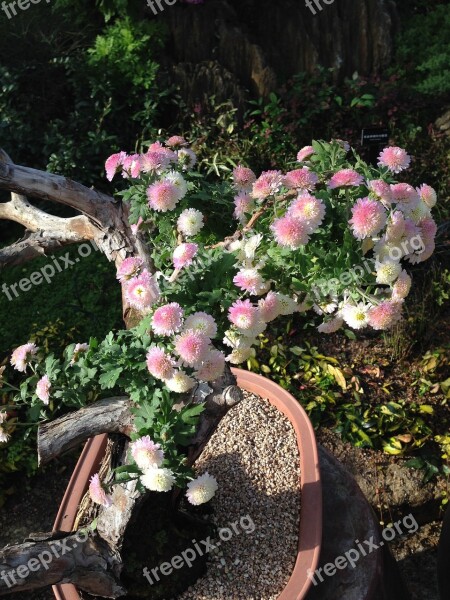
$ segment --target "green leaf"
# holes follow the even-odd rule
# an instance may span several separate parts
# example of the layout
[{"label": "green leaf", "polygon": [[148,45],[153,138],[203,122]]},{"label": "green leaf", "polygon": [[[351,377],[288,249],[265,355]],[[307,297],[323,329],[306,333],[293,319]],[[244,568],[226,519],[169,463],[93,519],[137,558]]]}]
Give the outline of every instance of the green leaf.
[{"label": "green leaf", "polygon": [[99,378],[99,383],[102,389],[111,389],[116,385],[117,381],[123,370],[122,366],[103,373]]}]

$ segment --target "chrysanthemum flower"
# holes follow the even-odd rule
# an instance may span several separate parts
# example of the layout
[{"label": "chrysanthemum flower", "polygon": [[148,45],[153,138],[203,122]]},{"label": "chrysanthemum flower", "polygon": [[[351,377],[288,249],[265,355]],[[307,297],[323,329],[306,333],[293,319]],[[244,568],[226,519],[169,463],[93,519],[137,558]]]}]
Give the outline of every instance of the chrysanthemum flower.
[{"label": "chrysanthemum flower", "polygon": [[403,213],[400,211],[396,211],[391,215],[386,231],[386,237],[387,241],[398,241],[404,236],[405,232],[405,219]]},{"label": "chrysanthemum flower", "polygon": [[277,318],[280,314],[280,304],[278,296],[274,291],[270,291],[265,298],[261,299],[258,303],[260,314],[262,320],[267,323],[272,321]]},{"label": "chrysanthemum flower", "polygon": [[393,202],[397,204],[397,208],[401,210],[414,208],[419,203],[420,199],[419,195],[415,189],[410,185],[406,183],[398,183],[390,185],[391,189]]},{"label": "chrysanthemum flower", "polygon": [[289,247],[292,249],[296,249],[303,245],[307,244],[309,240],[307,223],[295,218],[291,214],[286,214],[285,216],[277,219],[272,223],[271,228],[274,234],[275,240],[282,246]]},{"label": "chrysanthemum flower", "polygon": [[245,348],[249,348],[253,345],[254,341],[253,339],[239,331],[234,329],[230,329],[225,332],[225,336],[223,339],[223,343],[228,346],[232,348],[240,349]]},{"label": "chrysanthemum flower", "polygon": [[2,424],[7,421],[8,415],[5,411],[4,411],[0,411],[0,424]]},{"label": "chrysanthemum flower", "polygon": [[404,214],[416,224],[423,220],[431,218],[431,212],[427,205],[420,199],[419,202],[414,206],[407,207],[403,208]]},{"label": "chrysanthemum flower", "polygon": [[375,264],[376,274],[376,282],[383,285],[389,285],[393,283],[397,278],[401,272],[402,268],[399,262],[391,260],[385,260],[381,262],[377,261]]},{"label": "chrysanthemum flower", "polygon": [[137,222],[133,224],[130,224],[130,228],[133,234],[134,235],[136,236],[141,226],[144,222],[142,218],[143,217],[139,217]]},{"label": "chrysanthemum flower", "polygon": [[312,146],[305,146],[298,152],[297,157],[297,162],[304,162],[306,158],[307,158],[316,152]]},{"label": "chrysanthemum flower", "polygon": [[146,362],[149,373],[154,377],[161,380],[169,379],[175,373],[174,365],[175,363],[171,356],[159,347],[153,346],[155,347],[150,348],[146,357]]},{"label": "chrysanthemum flower", "polygon": [[433,218],[430,216],[419,221],[418,226],[422,235],[422,238],[426,240],[432,240],[435,238],[437,231],[437,226]]},{"label": "chrysanthemum flower", "polygon": [[252,189],[252,185],[256,180],[256,176],[254,172],[250,169],[239,165],[234,169],[232,174],[234,187],[239,191],[248,192]]},{"label": "chrysanthemum flower", "polygon": [[435,243],[434,239],[423,238],[423,244],[421,248],[417,251],[412,252],[405,257],[412,264],[418,264],[423,262],[427,260],[431,257],[434,252],[435,248]]},{"label": "chrysanthemum flower", "polygon": [[217,480],[207,472],[188,483],[187,488],[186,496],[189,502],[193,505],[200,505],[205,503],[212,499],[218,488]]},{"label": "chrysanthemum flower", "polygon": [[259,310],[258,307],[253,306],[249,299],[245,300],[238,300],[229,308],[229,320],[240,329],[244,330],[248,330],[255,326],[260,318]]},{"label": "chrysanthemum flower", "polygon": [[106,176],[109,181],[113,181],[112,180],[114,176],[122,165],[126,157],[127,156],[125,152],[121,152],[112,155],[106,160],[105,164]]},{"label": "chrysanthemum flower", "polygon": [[390,185],[384,181],[380,179],[376,180],[372,180],[367,182],[367,186],[371,193],[382,201],[386,206],[390,206],[392,201],[392,193]]},{"label": "chrysanthemum flower", "polygon": [[81,354],[83,354],[89,350],[89,344],[85,343],[77,343],[74,348],[71,359],[70,364],[72,365],[76,363],[80,357]]},{"label": "chrysanthemum flower", "polygon": [[387,167],[390,171],[394,173],[398,173],[406,169],[410,166],[411,159],[405,150],[395,146],[383,149],[379,156],[378,166]]},{"label": "chrysanthemum flower", "polygon": [[301,221],[306,223],[308,227],[308,233],[310,234],[314,233],[321,224],[325,215],[325,205],[321,200],[309,194],[303,194],[293,201],[288,210],[288,214]]},{"label": "chrysanthemum flower", "polygon": [[123,160],[122,167],[122,176],[125,178],[138,178],[140,174],[141,170],[141,159],[139,154],[135,154],[128,156]]},{"label": "chrysanthemum flower", "polygon": [[139,468],[144,471],[151,468],[160,467],[164,459],[164,453],[159,444],[152,441],[148,435],[138,439],[130,444],[131,455]]},{"label": "chrysanthemum flower", "polygon": [[318,176],[314,172],[309,170],[307,167],[302,167],[304,168],[293,170],[288,172],[284,178],[284,184],[287,188],[292,189],[296,189],[306,191],[306,190],[310,191],[314,189],[317,184],[319,180]]},{"label": "chrysanthemum flower", "polygon": [[36,395],[44,404],[48,405],[50,396],[51,384],[49,379],[47,375],[45,375],[37,382],[36,391]]},{"label": "chrysanthemum flower", "polygon": [[195,236],[204,226],[203,218],[203,214],[199,211],[193,208],[189,208],[184,210],[180,215],[177,221],[177,227],[180,232],[186,236],[189,237]]},{"label": "chrysanthemum flower", "polygon": [[352,209],[352,219],[348,222],[352,225],[353,234],[356,238],[361,239],[373,236],[380,232],[386,224],[387,216],[386,210],[380,202],[369,198],[359,198]]},{"label": "chrysanthemum flower", "polygon": [[128,257],[121,263],[117,270],[117,279],[121,282],[128,280],[136,276],[143,265],[142,259],[138,257]]},{"label": "chrysanthemum flower", "polygon": [[296,301],[292,298],[286,295],[276,292],[278,303],[280,314],[284,316],[291,315],[299,309],[299,306]]},{"label": "chrysanthemum flower", "polygon": [[139,310],[145,310],[149,308],[159,300],[161,294],[156,280],[145,268],[138,276],[131,279],[125,284],[125,296],[131,306]]},{"label": "chrysanthemum flower", "polygon": [[162,492],[167,492],[171,490],[175,483],[175,478],[173,473],[170,469],[164,468],[148,468],[140,478],[142,485],[151,491]]},{"label": "chrysanthemum flower", "polygon": [[212,339],[216,336],[217,332],[217,324],[212,316],[204,312],[197,312],[187,317],[184,325],[184,329],[187,330],[192,329],[190,330],[198,331],[204,334],[209,338]]},{"label": "chrysanthemum flower", "polygon": [[402,270],[395,283],[393,287],[392,300],[401,300],[407,297],[410,291],[412,282],[411,278],[408,273],[404,270]]},{"label": "chrysanthemum flower", "polygon": [[13,351],[10,362],[13,367],[18,371],[25,372],[27,367],[31,360],[36,354],[38,349],[34,343],[28,343],[19,347]]},{"label": "chrysanthemum flower", "polygon": [[177,158],[175,153],[159,145],[152,145],[146,153],[141,155],[140,159],[141,165],[141,170],[146,173],[161,173],[170,167],[171,162],[175,162]]},{"label": "chrysanthemum flower", "polygon": [[154,332],[159,335],[172,335],[181,329],[183,321],[183,311],[181,307],[178,303],[173,302],[160,307],[154,312],[152,319],[152,324],[151,326]]},{"label": "chrysanthemum flower", "polygon": [[0,429],[0,443],[6,443],[10,438],[10,434],[8,434],[1,426]]},{"label": "chrysanthemum flower", "polygon": [[364,328],[368,325],[368,313],[369,307],[362,303],[358,303],[357,305],[345,304],[342,310],[342,316],[345,322],[352,328],[358,330]]},{"label": "chrysanthemum flower", "polygon": [[340,187],[358,186],[362,184],[364,180],[362,176],[352,169],[342,169],[337,172],[333,175],[328,183],[328,188],[333,189]]},{"label": "chrysanthemum flower", "polygon": [[272,195],[276,194],[280,189],[283,183],[283,177],[281,171],[276,170],[264,171],[257,180],[253,183],[251,195],[254,199],[263,200]]},{"label": "chrysanthemum flower", "polygon": [[187,144],[187,142],[184,137],[176,135],[175,135],[168,138],[165,143],[167,147],[177,149],[180,147],[188,145]]},{"label": "chrysanthemum flower", "polygon": [[185,372],[180,370],[175,372],[173,376],[164,382],[168,388],[168,389],[176,393],[185,393],[189,391],[196,385],[196,381],[192,378],[188,376]]},{"label": "chrysanthemum flower", "polygon": [[237,348],[233,349],[231,353],[226,357],[226,361],[236,365],[241,364],[250,358],[252,352],[251,348],[243,347],[241,348]]},{"label": "chrysanthemum flower", "polygon": [[225,364],[225,355],[218,350],[212,349],[207,354],[195,374],[196,378],[203,381],[214,381],[218,379],[223,375]]},{"label": "chrysanthemum flower", "polygon": [[317,327],[318,331],[322,333],[329,334],[333,333],[339,330],[343,326],[344,320],[340,315],[328,321],[325,321]]},{"label": "chrysanthemum flower", "polygon": [[186,330],[175,338],[175,351],[185,365],[193,367],[197,367],[204,358],[210,347],[210,340],[203,332],[192,330]]},{"label": "chrysanthemum flower", "polygon": [[175,186],[178,191],[178,200],[182,199],[186,196],[188,189],[187,183],[182,174],[176,171],[171,170],[164,174],[164,180],[169,182],[175,185]]},{"label": "chrysanthemum flower", "polygon": [[112,499],[110,495],[107,495],[100,482],[99,474],[97,473],[92,476],[90,480],[89,491],[90,496],[92,501],[103,506],[107,508],[112,505]]},{"label": "chrysanthemum flower", "polygon": [[181,166],[184,171],[191,170],[195,165],[197,161],[197,157],[194,151],[189,148],[182,148],[177,151],[178,161],[179,165]]},{"label": "chrysanthemum flower", "polygon": [[163,212],[174,210],[180,198],[178,186],[172,182],[167,180],[163,180],[153,183],[147,190],[147,194],[149,206],[156,211]]},{"label": "chrysanthemum flower", "polygon": [[250,213],[254,210],[255,206],[255,202],[253,198],[246,192],[242,192],[234,198],[234,203],[235,207],[233,215],[235,218],[242,222],[246,219],[246,214]]},{"label": "chrysanthemum flower", "polygon": [[369,325],[376,330],[385,330],[390,328],[401,319],[402,301],[383,301],[379,305],[371,307],[368,314]]},{"label": "chrysanthemum flower", "polygon": [[422,184],[419,188],[415,188],[420,197],[423,202],[431,209],[436,205],[437,199],[437,195],[435,189],[430,186],[426,184]]},{"label": "chrysanthemum flower", "polygon": [[175,248],[173,255],[173,264],[176,269],[180,269],[191,264],[193,259],[197,253],[198,249],[198,245],[193,243],[183,243]]},{"label": "chrysanthemum flower", "polygon": [[254,295],[258,295],[259,292],[263,286],[264,281],[261,275],[258,270],[254,268],[246,269],[244,268],[239,271],[233,279],[234,284],[240,289]]}]

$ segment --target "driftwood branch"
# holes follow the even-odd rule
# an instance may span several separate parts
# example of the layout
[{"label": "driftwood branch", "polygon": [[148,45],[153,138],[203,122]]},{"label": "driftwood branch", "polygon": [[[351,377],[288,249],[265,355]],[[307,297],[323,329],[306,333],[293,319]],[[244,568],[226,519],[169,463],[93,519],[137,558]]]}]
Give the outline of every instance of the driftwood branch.
[{"label": "driftwood branch", "polygon": [[58,419],[40,425],[38,432],[38,454],[39,464],[45,464],[56,457],[69,450],[76,447],[91,437],[103,433],[122,433],[128,436],[132,429],[131,401],[126,397],[115,397],[98,401],[77,411],[69,413]]},{"label": "driftwood branch", "polygon": [[87,535],[83,530],[73,535],[49,534],[48,538],[7,547],[0,553],[0,596],[57,584],[72,583],[81,589],[93,595],[99,594],[108,598],[118,598],[126,593],[119,580],[120,570],[120,562],[104,541],[96,534]]}]

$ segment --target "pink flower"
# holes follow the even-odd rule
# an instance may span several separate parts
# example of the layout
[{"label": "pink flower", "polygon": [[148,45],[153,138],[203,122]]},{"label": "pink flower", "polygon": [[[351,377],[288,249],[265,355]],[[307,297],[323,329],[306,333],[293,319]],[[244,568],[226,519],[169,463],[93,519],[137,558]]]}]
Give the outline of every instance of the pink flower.
[{"label": "pink flower", "polygon": [[374,180],[368,181],[367,185],[369,190],[386,205],[390,206],[392,199],[392,193],[390,185],[383,180],[379,179],[380,180]]},{"label": "pink flower", "polygon": [[225,355],[217,350],[213,349],[209,351],[195,374],[196,378],[202,381],[214,381],[218,379],[223,375],[225,364]]},{"label": "pink flower", "polygon": [[411,286],[412,282],[411,278],[408,273],[404,270],[402,270],[393,287],[392,300],[401,300],[407,297],[410,291]]},{"label": "pink flower", "polygon": [[117,279],[121,282],[126,281],[136,276],[141,268],[143,264],[142,258],[137,257],[128,257],[121,263],[117,270]]},{"label": "pink flower", "polygon": [[321,333],[330,334],[335,332],[339,330],[344,324],[344,320],[342,316],[338,316],[328,321],[325,321],[319,325],[317,329]]},{"label": "pink flower", "polygon": [[396,211],[390,216],[390,221],[387,227],[386,233],[386,237],[387,241],[399,241],[403,236],[405,232],[405,221],[403,213],[400,211]]},{"label": "pink flower", "polygon": [[90,482],[89,489],[89,493],[92,501],[103,506],[107,508],[112,505],[112,500],[111,496],[107,495],[100,482],[99,474],[97,473],[91,477]]},{"label": "pink flower", "polygon": [[118,170],[122,165],[126,157],[127,156],[125,152],[121,152],[112,155],[106,160],[105,165],[106,175],[108,180],[111,181]]},{"label": "pink flower", "polygon": [[149,186],[147,190],[147,194],[149,206],[156,211],[163,212],[174,210],[180,199],[179,190],[178,186],[174,183],[167,180],[159,181]]},{"label": "pink flower", "polygon": [[141,170],[141,164],[140,155],[136,154],[128,156],[123,160],[122,169],[122,176],[125,178],[138,178],[140,174]]},{"label": "pink flower", "polygon": [[275,292],[270,291],[265,298],[261,299],[258,303],[261,319],[266,323],[272,321],[278,317],[281,313],[279,299]]},{"label": "pink flower", "polygon": [[259,291],[262,287],[264,283],[264,281],[261,275],[258,270],[253,268],[248,269],[242,268],[237,274],[234,278],[233,281],[236,286],[242,290],[248,292],[248,293],[257,295]]},{"label": "pink flower", "polygon": [[176,269],[180,269],[191,264],[193,259],[197,253],[198,249],[198,245],[193,243],[182,243],[174,249],[173,258],[173,264]]},{"label": "pink flower", "polygon": [[297,157],[297,162],[304,162],[306,158],[307,158],[316,152],[312,146],[305,146],[298,152]]},{"label": "pink flower", "polygon": [[416,189],[422,201],[431,209],[436,205],[437,199],[437,195],[435,190],[430,186],[426,184],[422,184],[420,187]]},{"label": "pink flower", "polygon": [[251,190],[253,184],[256,180],[256,176],[254,172],[250,169],[239,165],[233,171],[233,184],[236,189],[240,191],[245,191],[247,192]]},{"label": "pink flower", "polygon": [[281,188],[283,181],[283,177],[281,171],[271,170],[262,173],[258,179],[253,183],[251,196],[255,199],[263,200],[272,195],[276,194]]},{"label": "pink flower", "polygon": [[153,442],[148,434],[131,443],[130,446],[131,453],[134,460],[139,468],[144,471],[151,468],[160,467],[164,459],[164,453],[159,444]]},{"label": "pink flower", "polygon": [[373,236],[380,232],[386,224],[387,217],[386,210],[380,202],[367,198],[358,199],[352,210],[352,219],[348,222],[352,225],[353,234],[356,238],[361,239]]},{"label": "pink flower", "polygon": [[133,234],[133,235],[137,236],[136,235],[144,221],[143,221],[142,217],[139,217],[137,223],[133,224],[130,225],[130,228]]},{"label": "pink flower", "polygon": [[412,186],[406,183],[398,183],[390,186],[391,188],[393,202],[397,204],[397,208],[401,210],[406,208],[411,209],[417,206],[420,200],[419,194],[417,192]]},{"label": "pink flower", "polygon": [[170,137],[169,137],[165,143],[169,148],[173,148],[176,149],[180,147],[188,145],[184,137],[175,135]]},{"label": "pink flower", "polygon": [[127,281],[125,288],[125,296],[131,306],[139,310],[144,310],[150,308],[153,304],[159,300],[161,294],[157,282],[145,268],[141,273],[141,274]]},{"label": "pink flower", "polygon": [[432,217],[421,219],[423,220],[419,221],[418,226],[422,234],[423,239],[428,240],[434,240],[437,232],[437,225]]},{"label": "pink flower", "polygon": [[252,212],[255,207],[255,203],[252,197],[248,193],[242,192],[234,198],[235,209],[233,215],[237,219],[241,221],[245,219],[245,215]]},{"label": "pink flower", "polygon": [[160,173],[168,168],[172,162],[176,162],[177,158],[175,153],[159,144],[152,144],[148,151],[140,156],[141,168],[143,172]]},{"label": "pink flower", "polygon": [[44,402],[44,404],[48,405],[50,396],[51,384],[49,379],[47,375],[44,375],[38,382],[36,388],[36,394],[38,398]]},{"label": "pink flower", "polygon": [[318,176],[314,172],[310,171],[307,167],[302,167],[304,168],[294,170],[287,173],[284,179],[284,185],[291,189],[310,190],[310,191],[314,189],[319,180]]},{"label": "pink flower", "polygon": [[288,214],[297,219],[307,224],[307,233],[310,234],[314,232],[321,224],[325,215],[325,206],[321,200],[309,194],[305,194],[295,199],[288,209]]},{"label": "pink flower", "polygon": [[370,326],[377,330],[385,330],[390,328],[401,319],[402,301],[382,301],[380,304],[369,309],[368,314],[368,321]]},{"label": "pink flower", "polygon": [[410,166],[411,158],[406,152],[406,151],[398,147],[387,147],[380,153],[379,157],[378,166],[387,167],[390,171],[394,173],[398,173],[406,169]]},{"label": "pink flower", "polygon": [[18,371],[25,372],[27,367],[30,362],[32,357],[36,355],[38,348],[34,343],[28,343],[19,347],[13,351],[10,362],[13,367]]},{"label": "pink flower", "polygon": [[256,326],[260,319],[260,315],[258,307],[253,306],[249,299],[244,301],[238,300],[229,308],[229,320],[240,329],[244,330],[248,330]]},{"label": "pink flower", "polygon": [[333,189],[345,186],[360,186],[363,182],[363,177],[355,171],[351,169],[342,169],[334,174],[328,183],[328,188]]},{"label": "pink flower", "polygon": [[271,226],[275,238],[278,244],[295,249],[299,248],[301,245],[305,245],[309,242],[308,232],[309,226],[304,222],[303,222],[289,214],[275,220]]},{"label": "pink flower", "polygon": [[210,345],[210,339],[204,334],[197,330],[188,330],[183,332],[175,338],[175,351],[180,357],[184,364],[188,366],[194,367],[198,366],[205,357],[208,352]]},{"label": "pink flower", "polygon": [[74,348],[70,363],[71,365],[75,364],[78,360],[81,354],[82,354],[86,353],[89,349],[89,344],[85,343],[77,343]]},{"label": "pink flower", "polygon": [[430,239],[424,238],[422,241],[422,245],[418,251],[412,252],[405,257],[412,264],[416,264],[421,263],[429,259],[432,255],[435,249],[435,243],[434,239]]},{"label": "pink flower", "polygon": [[149,373],[157,379],[163,380],[168,379],[174,375],[174,360],[162,349],[155,346],[150,348],[146,357],[146,362]]},{"label": "pink flower", "polygon": [[155,333],[159,335],[172,335],[181,329],[183,321],[183,311],[178,303],[173,302],[158,308],[153,315],[152,322],[152,328]]}]

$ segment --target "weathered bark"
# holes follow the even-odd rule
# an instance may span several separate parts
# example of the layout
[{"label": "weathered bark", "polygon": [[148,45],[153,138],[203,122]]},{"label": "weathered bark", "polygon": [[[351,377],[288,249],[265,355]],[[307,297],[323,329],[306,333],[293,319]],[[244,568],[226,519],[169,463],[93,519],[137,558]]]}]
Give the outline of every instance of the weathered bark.
[{"label": "weathered bark", "polygon": [[78,411],[69,413],[58,419],[42,424],[38,431],[38,454],[39,464],[44,464],[67,451],[76,447],[91,437],[103,433],[122,433],[128,436],[132,429],[131,401],[126,397],[117,397],[100,400]]},{"label": "weathered bark", "polygon": [[74,535],[49,534],[33,536],[40,539],[25,542],[24,544],[6,547],[0,554],[0,595],[6,595],[21,591],[30,590],[46,586],[71,582],[88,593],[109,598],[118,598],[126,593],[118,578],[120,571],[120,563],[107,544],[95,533],[86,534],[81,531]]}]

